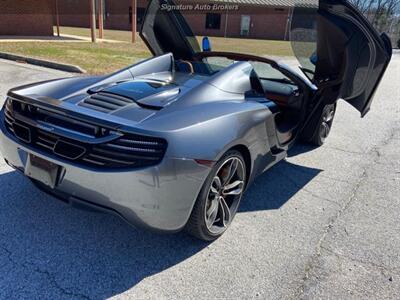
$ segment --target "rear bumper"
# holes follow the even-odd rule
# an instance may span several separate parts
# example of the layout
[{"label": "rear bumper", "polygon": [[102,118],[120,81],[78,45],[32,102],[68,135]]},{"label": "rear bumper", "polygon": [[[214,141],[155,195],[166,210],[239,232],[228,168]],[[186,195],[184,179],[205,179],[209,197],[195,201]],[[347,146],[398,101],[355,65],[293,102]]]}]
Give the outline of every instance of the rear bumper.
[{"label": "rear bumper", "polygon": [[149,168],[108,172],[84,168],[59,159],[39,151],[20,144],[16,138],[9,134],[4,127],[4,123],[0,121],[0,150],[8,164],[19,170],[24,170],[26,163],[26,154],[30,153],[59,165],[65,169],[65,175],[59,184],[54,190],[46,189],[47,191],[74,203],[83,203],[104,210],[116,213],[133,225],[158,231],[173,232],[178,231],[184,227],[189,217],[198,194],[204,182],[210,171],[208,167],[197,164],[194,160],[165,157],[159,165]]}]

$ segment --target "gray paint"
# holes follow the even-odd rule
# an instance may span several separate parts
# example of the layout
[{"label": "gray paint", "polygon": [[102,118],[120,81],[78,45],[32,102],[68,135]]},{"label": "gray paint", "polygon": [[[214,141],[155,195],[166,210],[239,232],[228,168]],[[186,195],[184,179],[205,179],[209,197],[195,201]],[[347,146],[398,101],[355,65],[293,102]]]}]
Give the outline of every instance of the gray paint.
[{"label": "gray paint", "polygon": [[[20,156],[21,149],[28,153],[33,153],[65,167],[66,175],[56,190],[77,198],[83,199],[118,211],[129,222],[157,230],[174,231],[181,229],[185,225],[198,194],[211,169],[195,162],[195,159],[216,161],[230,148],[241,145],[247,148],[251,157],[251,171],[250,182],[258,174],[284,157],[285,151],[278,157],[272,157],[266,130],[266,122],[274,117],[268,106],[255,101],[258,99],[245,99],[244,94],[250,87],[248,63],[241,62],[234,64],[222,72],[213,76],[199,76],[170,71],[171,55],[164,55],[143,62],[107,77],[84,77],[70,78],[41,83],[37,85],[13,89],[9,96],[27,99],[36,105],[62,113],[66,115],[106,125],[117,130],[166,138],[168,142],[167,152],[161,164],[154,167],[144,169],[118,172],[107,172],[82,168],[59,158],[54,159],[36,149],[19,145],[18,141],[7,132],[2,121],[0,139],[1,151],[11,165],[18,168],[24,168],[25,162]],[[111,89],[116,92],[119,86],[140,81],[153,80],[159,75],[175,85],[174,93],[168,93],[169,89],[151,97],[140,99],[147,104],[165,102],[162,110],[146,109],[135,104],[129,105],[120,110],[104,113],[80,106],[79,103],[91,93]],[[155,66],[160,73],[145,74]],[[230,84],[235,79],[236,85]]]}]

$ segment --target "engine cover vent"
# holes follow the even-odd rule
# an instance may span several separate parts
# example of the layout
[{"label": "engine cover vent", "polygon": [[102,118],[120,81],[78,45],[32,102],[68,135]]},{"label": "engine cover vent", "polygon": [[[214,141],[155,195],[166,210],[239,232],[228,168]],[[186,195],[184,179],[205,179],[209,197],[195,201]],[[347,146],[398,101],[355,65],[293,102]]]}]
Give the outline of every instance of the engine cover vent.
[{"label": "engine cover vent", "polygon": [[120,109],[135,102],[132,99],[125,97],[113,94],[111,93],[101,92],[92,95],[82,101],[79,105],[88,108],[107,113]]}]

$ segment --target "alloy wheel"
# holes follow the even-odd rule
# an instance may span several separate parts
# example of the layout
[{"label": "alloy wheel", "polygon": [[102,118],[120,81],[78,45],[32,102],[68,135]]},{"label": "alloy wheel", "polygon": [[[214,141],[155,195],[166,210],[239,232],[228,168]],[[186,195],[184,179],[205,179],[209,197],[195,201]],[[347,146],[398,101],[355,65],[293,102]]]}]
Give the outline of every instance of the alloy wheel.
[{"label": "alloy wheel", "polygon": [[236,212],[245,187],[245,168],[241,159],[237,157],[230,157],[221,165],[213,179],[208,194],[208,196],[205,207],[205,222],[208,230],[214,234],[218,234],[226,230],[233,218]]}]

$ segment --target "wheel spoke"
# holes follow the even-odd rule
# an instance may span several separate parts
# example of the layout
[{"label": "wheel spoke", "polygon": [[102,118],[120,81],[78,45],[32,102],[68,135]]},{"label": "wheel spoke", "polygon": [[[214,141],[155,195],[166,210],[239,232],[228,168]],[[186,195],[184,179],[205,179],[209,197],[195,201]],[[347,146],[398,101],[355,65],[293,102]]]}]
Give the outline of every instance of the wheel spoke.
[{"label": "wheel spoke", "polygon": [[218,193],[217,189],[213,186],[211,186],[210,190],[213,194],[217,194]]},{"label": "wheel spoke", "polygon": [[219,207],[219,203],[218,199],[215,199],[215,201],[212,201],[210,209],[207,212],[206,220],[208,228],[209,227],[211,227],[216,221],[218,213]]},{"label": "wheel spoke", "polygon": [[219,177],[217,175],[216,178],[215,176],[211,185],[210,191],[214,194],[218,194],[219,189],[220,191],[221,185],[221,181]]},{"label": "wheel spoke", "polygon": [[223,191],[223,195],[239,195],[242,193],[243,189],[244,182],[239,180],[236,181],[225,186]]},{"label": "wheel spoke", "polygon": [[225,227],[229,224],[231,216],[231,215],[229,207],[226,202],[224,198],[221,196],[219,199],[220,208],[221,212],[221,216],[223,224],[224,228]]},{"label": "wheel spoke", "polygon": [[325,123],[324,126],[324,136],[325,138],[328,137],[330,129],[330,128],[329,124]]},{"label": "wheel spoke", "polygon": [[324,119],[325,122],[329,122],[333,120],[334,114],[334,110],[332,109],[328,111],[325,116]]},{"label": "wheel spoke", "polygon": [[330,128],[329,124],[326,124],[326,137],[328,137],[330,132]]},{"label": "wheel spoke", "polygon": [[225,170],[222,182],[222,185],[225,185],[231,181],[237,170],[238,166],[238,161],[235,157],[234,159],[232,159],[230,163],[227,167],[227,170]]},{"label": "wheel spoke", "polygon": [[219,202],[217,198],[214,198],[211,202],[209,209],[207,211],[207,217],[211,216],[214,212],[218,210],[218,206]]}]

